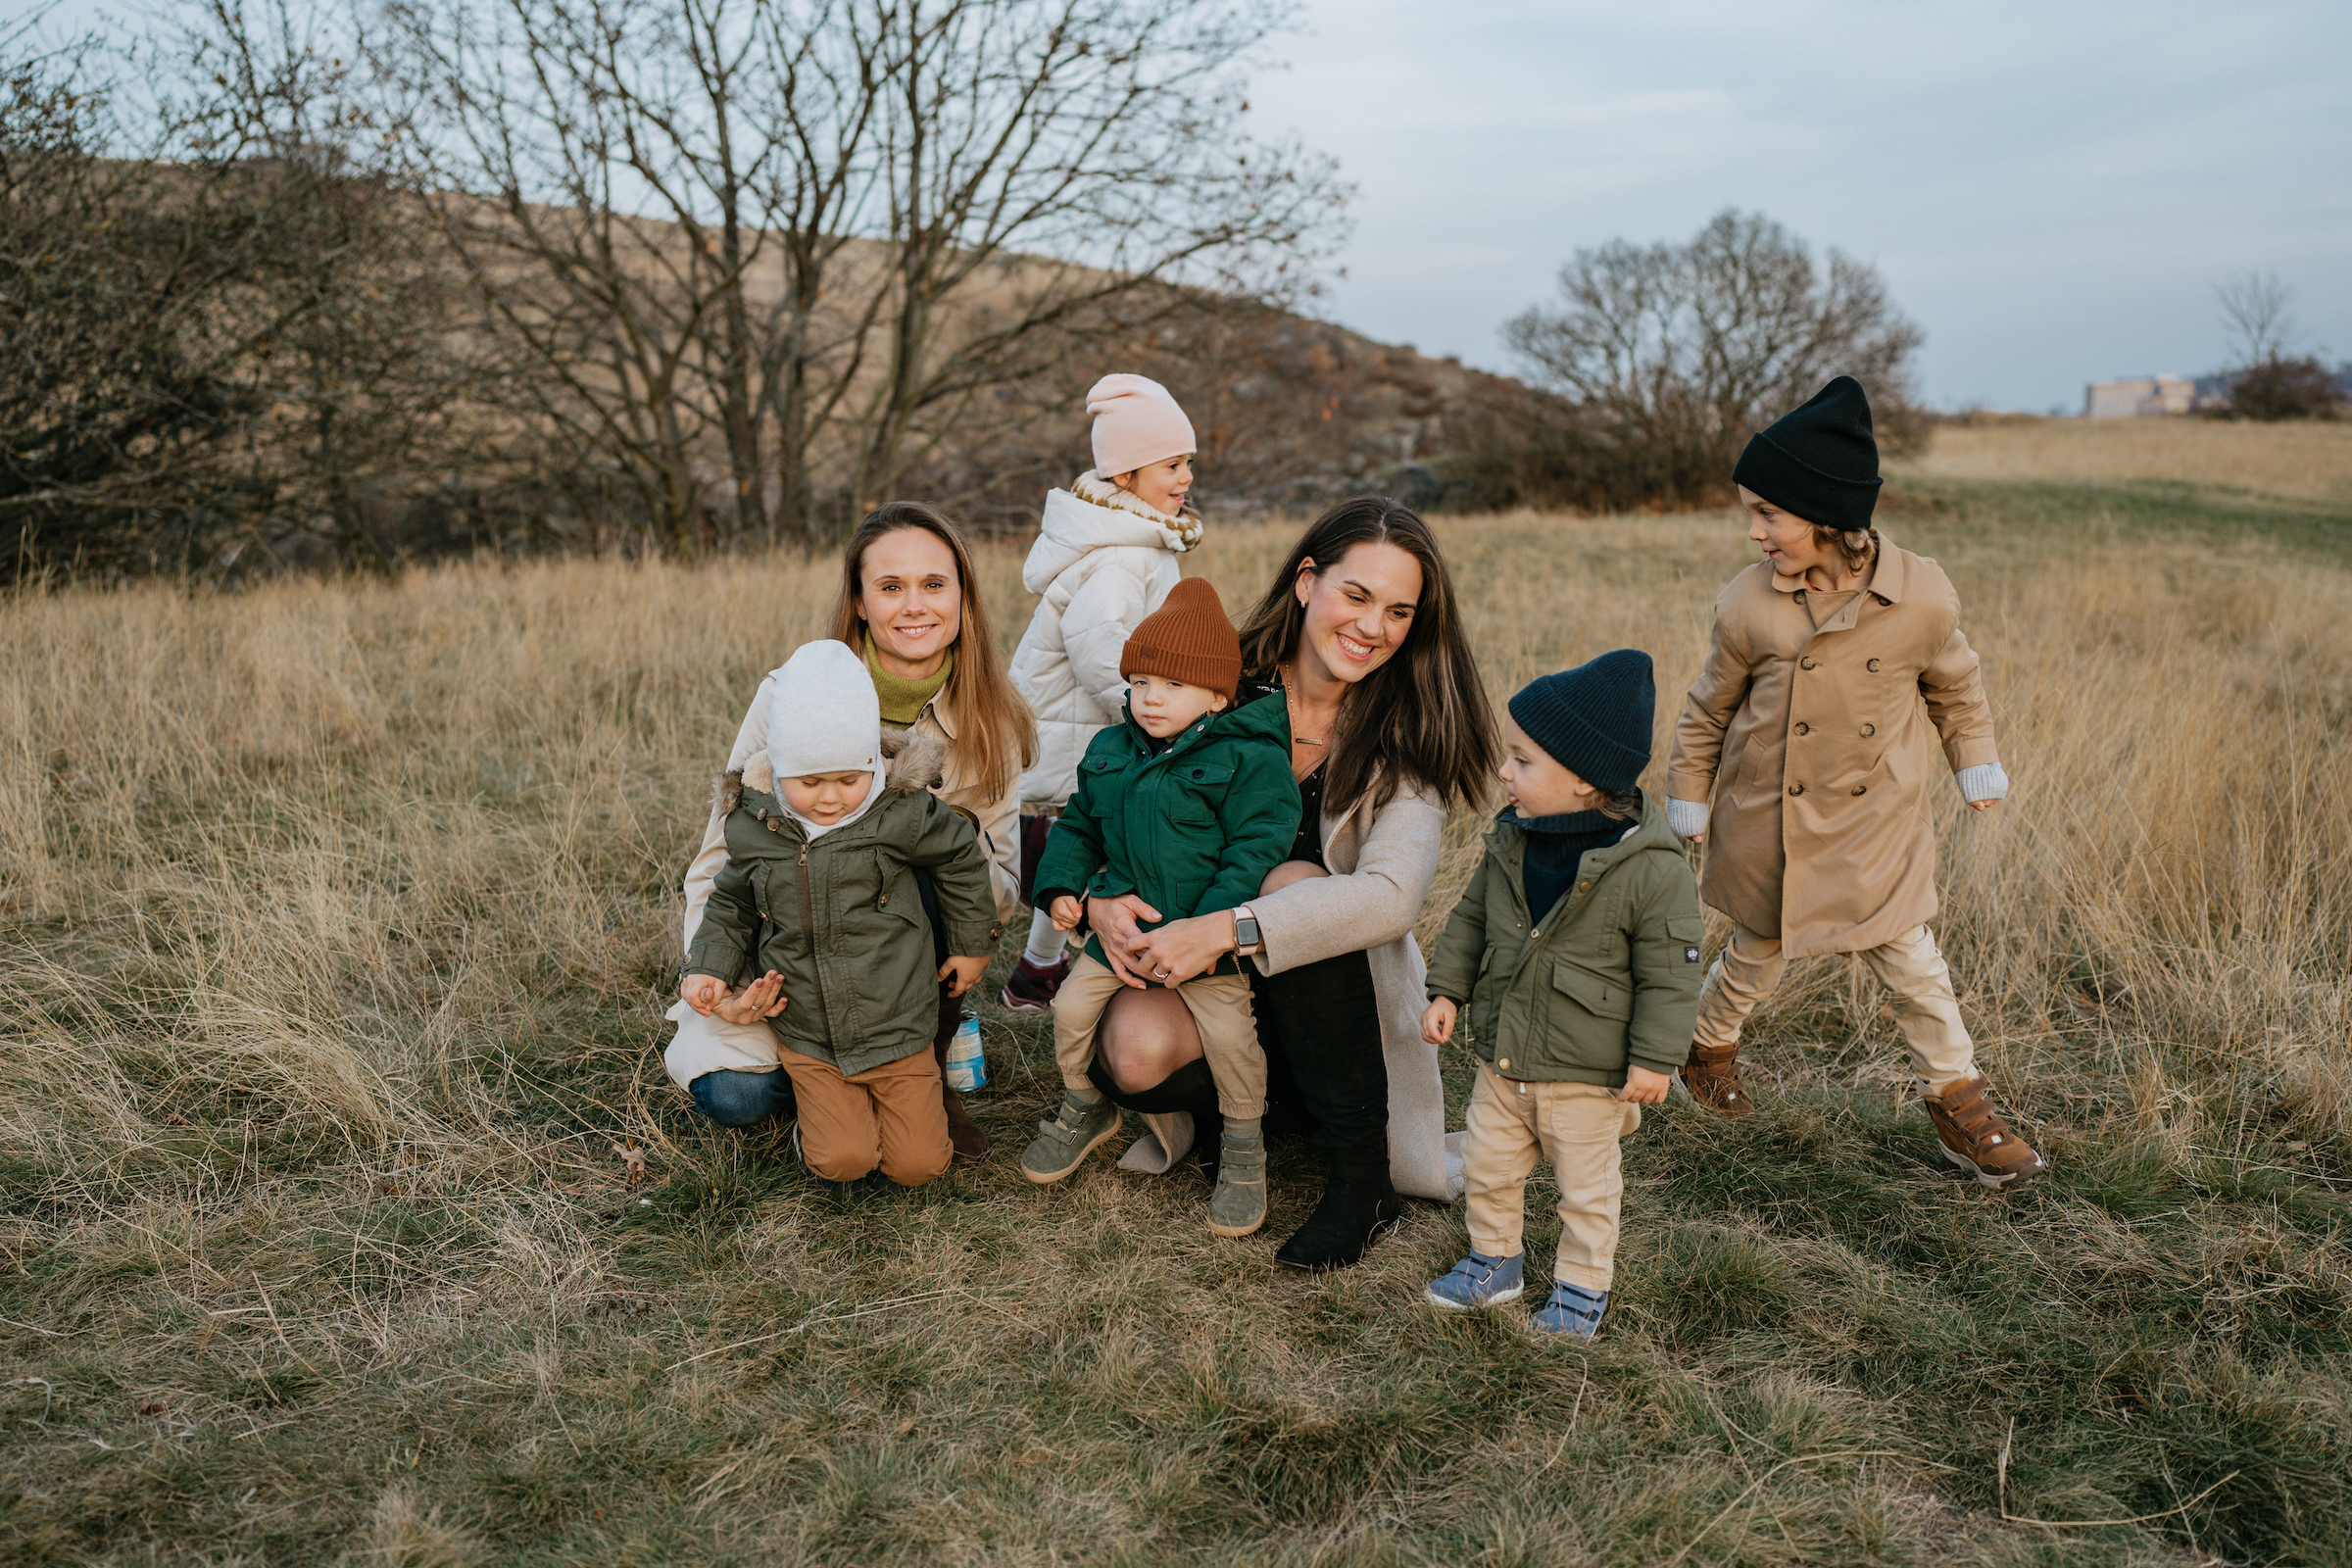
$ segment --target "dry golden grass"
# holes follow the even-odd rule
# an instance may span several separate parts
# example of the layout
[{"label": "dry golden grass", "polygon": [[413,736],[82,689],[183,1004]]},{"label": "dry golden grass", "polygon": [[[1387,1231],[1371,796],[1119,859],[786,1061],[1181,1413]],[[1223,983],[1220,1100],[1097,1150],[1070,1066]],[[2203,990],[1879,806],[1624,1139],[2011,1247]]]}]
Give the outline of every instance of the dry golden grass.
[{"label": "dry golden grass", "polygon": [[1937,427],[1924,456],[1896,471],[1960,478],[2100,483],[2151,479],[2230,487],[2262,495],[2322,502],[2352,500],[2352,421],[2255,424],[2186,418],[2112,419],[2055,418]]},{"label": "dry golden grass", "polygon": [[[2014,795],[1982,819],[1943,801],[1943,939],[1987,1063],[2057,1168],[2036,1190],[1987,1199],[1941,1178],[1879,1001],[1843,959],[1804,963],[1752,1031],[1767,1105],[1733,1128],[1667,1106],[1629,1147],[1628,1224],[1610,1331],[1587,1353],[1531,1344],[1502,1317],[1437,1322],[1412,1298],[1461,1248],[1459,1212],[1425,1206],[1358,1271],[1319,1281],[1280,1276],[1265,1254],[1315,1194],[1312,1155],[1278,1145],[1268,1245],[1214,1243],[1199,1226],[1200,1183],[1089,1174],[1039,1193],[997,1160],[912,1198],[840,1208],[800,1181],[773,1136],[711,1135],[659,1068],[680,873],[725,745],[758,675],[816,629],[832,593],[825,564],[479,565],[192,600],[164,587],[13,601],[0,632],[0,1543],[20,1561],[1707,1562],[2339,1560],[2352,1545],[2352,564],[2311,540],[2352,519],[2303,513],[2277,537],[2215,499],[2095,498],[1927,474],[1910,481],[1889,524],[1953,573],[1986,667]],[[1728,516],[1570,519],[1521,514],[1443,523],[1491,692],[1625,643],[1659,661],[1659,748],[1702,649],[1711,597],[1747,555]],[[1055,1092],[1040,1024],[985,1008],[998,1080],[978,1113],[1011,1147]],[[1241,612],[1289,540],[1282,531],[1219,529],[1194,563]],[[992,546],[981,566],[1007,644],[1019,633],[1018,548]],[[2016,1418],[2007,1508],[2045,1519],[2162,1518],[2097,1531],[2004,1524],[1993,1458]],[[1468,871],[1479,822],[1457,819],[1425,938]],[[632,1191],[610,1145],[651,1147],[653,1182]],[[1529,1246],[1542,1257],[1557,1230],[1537,1188]]]}]

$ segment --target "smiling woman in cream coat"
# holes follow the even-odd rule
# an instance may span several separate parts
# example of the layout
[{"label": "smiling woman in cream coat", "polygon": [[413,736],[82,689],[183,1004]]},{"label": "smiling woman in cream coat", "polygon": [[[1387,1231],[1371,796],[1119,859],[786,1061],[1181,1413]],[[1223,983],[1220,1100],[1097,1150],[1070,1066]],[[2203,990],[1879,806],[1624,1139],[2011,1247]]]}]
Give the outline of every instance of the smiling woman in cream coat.
[{"label": "smiling woman in cream coat", "polygon": [[[974,821],[988,865],[1000,932],[1018,905],[1017,778],[1034,758],[1034,723],[999,661],[967,545],[945,514],[921,503],[895,502],[870,513],[844,548],[844,579],[831,635],[863,653],[887,731],[928,737],[945,750],[930,789]],[[720,1125],[747,1126],[791,1110],[792,1099],[772,1032],[765,1023],[735,1024],[678,1004],[668,1013],[678,1028],[665,1054],[665,1068],[708,1117]],[[723,813],[714,810],[684,881],[683,948],[691,949],[713,884],[727,860]],[[738,773],[755,764],[765,744],[774,680],[772,673],[757,689],[720,774]],[[957,1160],[975,1162],[989,1147],[953,1089],[942,1088]],[[943,991],[934,1052],[940,1058],[961,1016],[961,1005]]]}]

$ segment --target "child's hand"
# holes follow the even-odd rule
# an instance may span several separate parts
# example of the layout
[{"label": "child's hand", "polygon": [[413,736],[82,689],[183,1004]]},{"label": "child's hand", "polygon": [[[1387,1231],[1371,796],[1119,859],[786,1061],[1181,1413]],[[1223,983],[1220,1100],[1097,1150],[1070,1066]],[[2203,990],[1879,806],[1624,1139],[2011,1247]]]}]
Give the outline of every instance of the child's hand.
[{"label": "child's hand", "polygon": [[1997,799],[1976,800],[1968,803],[1975,811],[1982,812],[1987,810],[2000,803]]},{"label": "child's hand", "polygon": [[1421,1025],[1423,1040],[1434,1045],[1444,1045],[1449,1041],[1456,1021],[1457,1005],[1451,999],[1440,998],[1431,1003],[1422,1016]]},{"label": "child's hand", "polygon": [[710,1016],[716,1005],[725,999],[730,989],[716,976],[705,974],[694,974],[686,977],[681,983],[680,992],[681,999],[700,1015]]},{"label": "child's hand", "polygon": [[1640,1104],[1656,1104],[1665,1102],[1672,1081],[1669,1075],[1661,1074],[1633,1063],[1629,1063],[1627,1082],[1614,1096],[1622,1102]]},{"label": "child's hand", "polygon": [[783,979],[778,972],[772,970],[738,994],[716,1005],[714,1009],[717,1016],[731,1023],[746,1025],[782,1014],[789,1002],[782,994]]},{"label": "child's hand", "polygon": [[949,984],[951,997],[961,997],[979,981],[988,966],[989,958],[985,956],[951,956],[939,969],[937,979]]},{"label": "child's hand", "polygon": [[1084,907],[1076,898],[1065,895],[1054,900],[1050,907],[1050,919],[1056,930],[1066,933],[1074,929],[1082,917]]}]

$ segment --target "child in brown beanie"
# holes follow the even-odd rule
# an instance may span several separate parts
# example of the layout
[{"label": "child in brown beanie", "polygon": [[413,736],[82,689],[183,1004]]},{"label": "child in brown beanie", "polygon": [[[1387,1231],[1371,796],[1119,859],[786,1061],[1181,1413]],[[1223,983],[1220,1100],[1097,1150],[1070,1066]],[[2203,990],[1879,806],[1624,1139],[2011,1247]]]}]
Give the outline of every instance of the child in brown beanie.
[{"label": "child in brown beanie", "polygon": [[[1167,921],[1231,907],[1258,895],[1264,876],[1287,856],[1298,832],[1301,804],[1291,770],[1288,714],[1278,700],[1231,707],[1242,674],[1239,637],[1206,580],[1182,580],[1127,640],[1119,668],[1130,690],[1122,723],[1098,733],[1078,766],[1076,791],[1054,824],[1037,874],[1037,902],[1065,932],[1078,924],[1083,899],[1137,894]],[[1224,1135],[1208,1228],[1218,1236],[1246,1236],[1259,1228],[1265,1216],[1263,1115],[1267,1067],[1255,1031],[1249,981],[1229,954],[1178,991],[1194,1017],[1217,1091]],[[1094,937],[1054,999],[1056,1057],[1065,1085],[1065,1102],[1022,1156],[1022,1174],[1041,1185],[1061,1180],[1120,1129],[1121,1113],[1087,1077],[1102,1013],[1122,985]]]}]

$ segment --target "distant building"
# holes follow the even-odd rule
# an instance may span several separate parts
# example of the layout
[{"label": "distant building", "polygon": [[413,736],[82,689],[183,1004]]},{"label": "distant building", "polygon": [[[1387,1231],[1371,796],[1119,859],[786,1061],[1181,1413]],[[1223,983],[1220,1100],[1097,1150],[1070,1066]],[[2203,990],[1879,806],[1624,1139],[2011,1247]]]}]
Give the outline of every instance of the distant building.
[{"label": "distant building", "polygon": [[[2169,374],[2090,383],[2086,388],[2083,416],[2092,418],[2139,417],[2211,413],[2230,408],[2231,375],[2226,373],[2211,373],[2191,378]],[[2352,366],[2346,367],[2346,378],[2352,381]]]},{"label": "distant building", "polygon": [[2198,382],[2169,373],[2150,376],[2090,383],[2086,388],[2084,417],[2095,419],[2187,415],[2197,406]]}]

